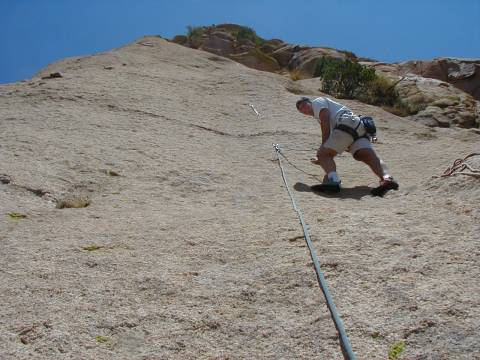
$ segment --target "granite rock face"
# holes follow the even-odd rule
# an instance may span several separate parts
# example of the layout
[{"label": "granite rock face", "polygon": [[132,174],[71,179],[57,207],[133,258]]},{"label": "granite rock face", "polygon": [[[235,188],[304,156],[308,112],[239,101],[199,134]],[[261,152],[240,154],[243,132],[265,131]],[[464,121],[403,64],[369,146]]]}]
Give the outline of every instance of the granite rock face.
[{"label": "granite rock face", "polygon": [[[9,360],[42,359],[343,359],[334,324],[330,320],[284,181],[288,183],[305,217],[323,269],[358,359],[385,360],[395,340],[408,340],[406,359],[478,359],[480,315],[480,275],[478,238],[480,219],[480,178],[464,175],[440,177],[455,159],[478,151],[479,134],[460,128],[430,128],[359,101],[338,99],[356,112],[376,118],[380,139],[374,146],[401,186],[382,200],[369,196],[378,179],[366,166],[346,155],[337,159],[344,186],[338,196],[312,194],[310,186],[322,181],[323,170],[310,162],[321,143],[317,121],[298,112],[294,104],[299,96],[286,89],[293,80],[283,75],[251,69],[229,59],[169,42],[159,37],[146,37],[117,49],[85,57],[66,59],[52,64],[27,81],[0,86],[0,358]],[[271,144],[279,144],[285,156],[283,175]],[[468,158],[470,167],[480,169],[480,156]],[[318,85],[318,78],[295,81],[296,85],[308,82]],[[423,90],[421,79],[411,91]],[[56,72],[63,76],[45,79]]]}]

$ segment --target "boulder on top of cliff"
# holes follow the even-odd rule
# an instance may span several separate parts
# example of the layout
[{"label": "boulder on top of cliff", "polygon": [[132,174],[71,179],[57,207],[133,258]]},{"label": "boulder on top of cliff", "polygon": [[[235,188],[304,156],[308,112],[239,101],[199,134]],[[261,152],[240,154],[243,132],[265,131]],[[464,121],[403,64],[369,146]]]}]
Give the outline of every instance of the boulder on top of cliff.
[{"label": "boulder on top of cliff", "polygon": [[421,76],[425,78],[430,78],[440,80],[451,84],[463,91],[468,93],[478,100],[480,100],[480,59],[444,58],[437,58],[432,60],[414,60],[397,63],[389,64],[377,62],[362,62],[362,64],[373,67],[377,70],[388,73],[400,76],[404,76],[408,74],[413,74]]},{"label": "boulder on top of cliff", "polygon": [[283,47],[288,44],[279,39],[270,39],[272,40],[267,40],[264,44],[260,46],[260,50],[265,53],[270,54],[271,54],[275,51]]},{"label": "boulder on top of cliff", "polygon": [[266,40],[257,35],[255,31],[249,27],[233,24],[222,24],[203,27],[189,27],[187,36],[177,36],[173,38],[172,42],[231,58],[247,66],[252,67],[258,70],[275,71],[282,69],[294,70],[302,73],[303,77],[312,77],[314,74],[316,62],[321,57],[331,57],[343,59],[356,56],[348,51],[341,51],[329,48],[302,46],[288,44],[279,39]]},{"label": "boulder on top of cliff", "polygon": [[284,44],[281,40],[275,39],[267,41],[257,35],[251,28],[234,24],[221,24],[221,25],[201,27],[189,27],[187,37],[177,36],[171,41],[182,45],[202,50],[222,56],[231,58],[247,66],[260,70],[269,71],[273,72],[279,70],[279,66],[276,60],[268,55]]},{"label": "boulder on top of cliff", "polygon": [[426,78],[412,74],[408,74],[395,87],[400,97],[402,102],[411,114],[412,119],[429,126],[449,127],[453,125],[466,128],[478,126],[480,120],[477,111],[477,101],[470,95],[443,81],[430,78]]},{"label": "boulder on top of cliff", "polygon": [[443,58],[439,58],[429,61],[408,61],[398,64],[398,74],[403,75],[410,73],[416,74],[423,77],[436,79],[451,83],[456,87],[470,94],[478,100],[480,100],[480,59]]},{"label": "boulder on top of cliff", "polygon": [[275,72],[281,69],[277,61],[272,57],[264,53],[256,48],[252,48],[247,52],[238,54],[234,54],[230,55],[230,58],[247,66],[259,70],[264,71]]},{"label": "boulder on top of cliff", "polygon": [[294,69],[299,71],[306,76],[313,77],[315,72],[315,68],[318,60],[323,57],[327,57],[339,59],[344,60],[350,56],[345,52],[329,48],[313,47],[315,48],[293,49],[297,51],[295,51],[288,64],[288,68],[292,70]]},{"label": "boulder on top of cliff", "polygon": [[312,48],[310,47],[301,47],[297,45],[288,44],[284,44],[284,45],[280,47],[273,52],[272,52],[271,56],[275,58],[281,67],[287,67],[295,53],[296,53],[301,50],[304,50]]},{"label": "boulder on top of cliff", "polygon": [[214,32],[205,39],[200,47],[200,49],[219,55],[223,56],[227,56],[233,53],[236,47],[235,40],[231,35],[225,32]]}]

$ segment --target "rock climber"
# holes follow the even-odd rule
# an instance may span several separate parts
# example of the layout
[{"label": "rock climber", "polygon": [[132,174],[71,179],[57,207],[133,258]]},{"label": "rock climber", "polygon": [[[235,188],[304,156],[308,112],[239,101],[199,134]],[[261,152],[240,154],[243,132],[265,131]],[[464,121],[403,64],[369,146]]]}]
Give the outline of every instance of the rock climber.
[{"label": "rock climber", "polygon": [[320,165],[325,172],[325,176],[322,184],[312,186],[312,190],[317,191],[335,193],[341,191],[341,181],[336,170],[335,156],[346,150],[351,153],[354,159],[367,164],[380,181],[380,186],[372,190],[372,195],[383,196],[387,190],[397,190],[399,185],[389,173],[385,163],[376,155],[371,143],[376,141],[376,129],[372,117],[362,117],[355,114],[346,106],[326,97],[320,97],[313,99],[303,97],[296,102],[297,110],[305,115],[314,117],[320,124],[322,136],[322,143],[316,154],[316,158],[311,160],[312,164]]}]

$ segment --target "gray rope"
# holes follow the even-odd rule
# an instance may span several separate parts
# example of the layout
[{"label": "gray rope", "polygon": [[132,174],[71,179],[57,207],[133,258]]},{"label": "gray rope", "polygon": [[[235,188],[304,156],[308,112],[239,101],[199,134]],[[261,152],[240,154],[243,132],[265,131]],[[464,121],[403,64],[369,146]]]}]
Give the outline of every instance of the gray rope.
[{"label": "gray rope", "polygon": [[298,167],[294,164],[281,152],[277,154],[281,155],[285,160],[285,161],[297,170],[313,178],[318,181],[321,181],[317,175],[314,175],[307,172]]},{"label": "gray rope", "polygon": [[325,279],[314,247],[309,234],[308,228],[304,220],[302,212],[295,202],[295,199],[288,185],[288,180],[279,155],[282,155],[279,144],[274,144],[275,152],[276,150],[278,164],[280,168],[284,184],[290,197],[294,210],[296,211],[303,229],[304,236],[307,244],[314,267],[319,285],[324,295],[328,309],[329,309],[332,319],[339,334],[339,339],[344,359],[349,360],[356,360],[356,358],[347,335],[342,321],[338,313],[332,297],[329,291],[327,283]]}]

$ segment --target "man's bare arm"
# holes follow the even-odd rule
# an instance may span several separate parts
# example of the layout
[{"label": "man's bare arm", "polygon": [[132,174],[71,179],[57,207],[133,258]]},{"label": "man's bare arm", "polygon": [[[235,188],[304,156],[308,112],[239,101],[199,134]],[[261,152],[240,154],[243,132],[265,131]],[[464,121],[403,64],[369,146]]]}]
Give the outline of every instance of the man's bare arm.
[{"label": "man's bare arm", "polygon": [[322,134],[322,145],[324,144],[330,135],[330,123],[329,119],[330,115],[328,109],[325,108],[321,110],[319,115],[321,128]]}]

